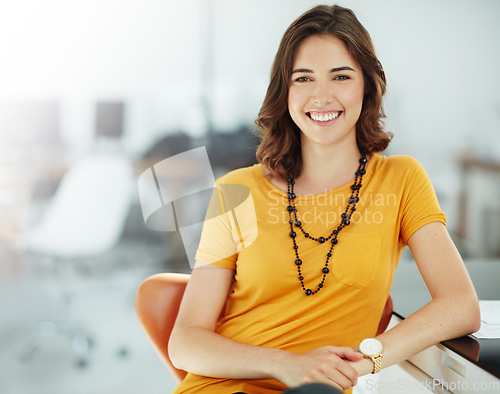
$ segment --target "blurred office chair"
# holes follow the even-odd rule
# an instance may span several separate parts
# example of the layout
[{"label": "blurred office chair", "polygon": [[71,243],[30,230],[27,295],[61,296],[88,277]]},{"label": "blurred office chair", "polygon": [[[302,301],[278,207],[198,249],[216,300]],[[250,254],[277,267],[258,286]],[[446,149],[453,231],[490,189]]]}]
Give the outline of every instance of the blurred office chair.
[{"label": "blurred office chair", "polygon": [[71,284],[67,284],[69,271],[74,268],[71,263],[96,256],[112,248],[120,238],[130,206],[131,194],[132,168],[128,159],[116,153],[100,153],[85,158],[70,167],[63,177],[47,210],[37,226],[28,231],[25,241],[26,250],[49,258],[54,261],[61,291],[61,309],[58,321],[46,321],[39,324],[32,334],[28,348],[24,351],[23,358],[27,359],[47,336],[66,336],[69,340],[78,366],[84,366],[87,362],[91,339],[71,318],[70,313],[71,295]]},{"label": "blurred office chair", "polygon": [[[168,343],[179,309],[182,298],[190,275],[186,274],[166,273],[159,273],[146,278],[137,291],[135,301],[135,307],[138,319],[145,333],[159,356],[168,368],[175,380],[179,383],[183,380],[187,373],[186,371],[175,368],[170,359],[168,352]],[[393,310],[392,296],[389,296],[384,308],[382,316],[377,331],[377,335],[385,331],[389,323]]]},{"label": "blurred office chair", "polygon": [[170,360],[168,353],[168,343],[178,312],[183,295],[190,275],[186,274],[164,273],[152,275],[141,284],[136,294],[135,303],[136,312],[140,323],[146,335],[151,342],[154,348],[178,383],[186,376],[187,372],[174,367]]}]

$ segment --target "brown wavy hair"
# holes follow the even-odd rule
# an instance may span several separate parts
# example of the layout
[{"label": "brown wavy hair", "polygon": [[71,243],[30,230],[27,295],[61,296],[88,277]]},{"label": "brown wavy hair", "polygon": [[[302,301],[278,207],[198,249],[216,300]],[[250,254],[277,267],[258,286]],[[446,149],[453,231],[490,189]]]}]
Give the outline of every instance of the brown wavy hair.
[{"label": "brown wavy hair", "polygon": [[260,142],[256,154],[257,160],[261,163],[275,176],[286,179],[290,175],[298,176],[302,168],[300,137],[300,130],[293,121],[288,110],[288,97],[294,53],[303,40],[314,35],[333,35],[343,41],[351,55],[362,68],[365,87],[365,93],[361,113],[356,125],[356,140],[359,149],[371,153],[383,151],[389,144],[393,134],[384,132],[382,120],[385,116],[382,105],[382,99],[386,89],[386,80],[383,68],[376,56],[370,36],[351,10],[337,5],[330,6],[319,5],[304,13],[289,26],[282,39],[273,64],[269,86],[262,106],[255,122]]}]

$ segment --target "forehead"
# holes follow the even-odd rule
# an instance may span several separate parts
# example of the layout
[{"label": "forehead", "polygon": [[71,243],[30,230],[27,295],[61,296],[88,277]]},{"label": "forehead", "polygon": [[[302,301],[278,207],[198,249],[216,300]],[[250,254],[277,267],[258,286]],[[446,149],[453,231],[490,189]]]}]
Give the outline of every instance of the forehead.
[{"label": "forehead", "polygon": [[315,65],[319,67],[324,66],[328,67],[343,66],[359,67],[342,40],[333,35],[325,35],[321,36],[317,35],[313,35],[303,40],[298,46],[295,51],[293,61],[293,67],[303,67]]}]

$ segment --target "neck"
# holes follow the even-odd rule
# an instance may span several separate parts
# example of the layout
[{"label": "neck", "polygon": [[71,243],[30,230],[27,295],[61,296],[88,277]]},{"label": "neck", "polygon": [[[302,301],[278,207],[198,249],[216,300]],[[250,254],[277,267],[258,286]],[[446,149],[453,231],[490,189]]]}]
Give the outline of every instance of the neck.
[{"label": "neck", "polygon": [[361,155],[355,143],[344,146],[337,145],[331,147],[317,146],[303,147],[302,154],[302,160],[303,164],[301,173],[297,176],[296,183],[296,190],[297,194],[319,194],[341,186],[354,180],[355,173],[359,165],[359,159]]}]

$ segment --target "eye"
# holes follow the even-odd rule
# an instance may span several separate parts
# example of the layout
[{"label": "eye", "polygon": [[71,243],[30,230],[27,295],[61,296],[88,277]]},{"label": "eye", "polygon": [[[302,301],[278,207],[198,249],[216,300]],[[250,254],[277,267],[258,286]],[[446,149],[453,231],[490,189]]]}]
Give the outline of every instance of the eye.
[{"label": "eye", "polygon": [[337,76],[333,79],[341,81],[348,80],[350,79],[350,77],[346,75],[339,75]]},{"label": "eye", "polygon": [[300,77],[296,79],[295,78],[295,82],[306,82],[311,80],[310,78],[303,76],[304,77]]}]

